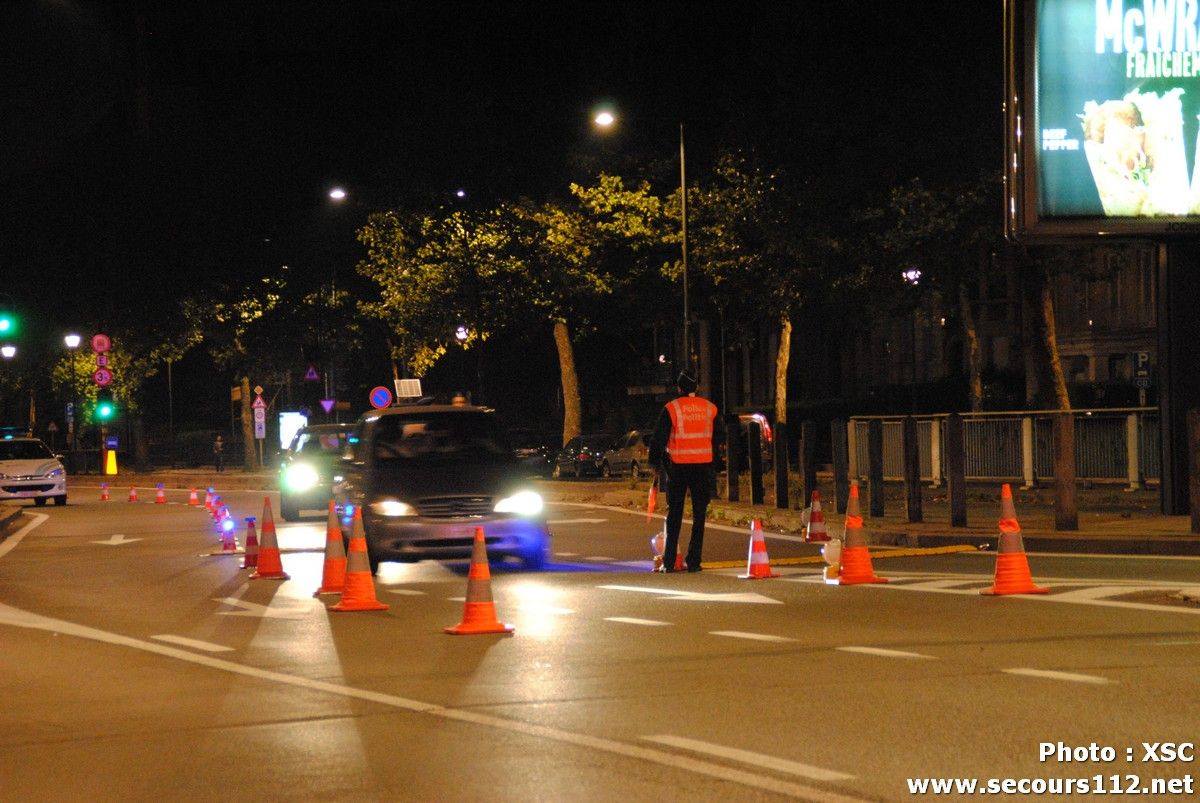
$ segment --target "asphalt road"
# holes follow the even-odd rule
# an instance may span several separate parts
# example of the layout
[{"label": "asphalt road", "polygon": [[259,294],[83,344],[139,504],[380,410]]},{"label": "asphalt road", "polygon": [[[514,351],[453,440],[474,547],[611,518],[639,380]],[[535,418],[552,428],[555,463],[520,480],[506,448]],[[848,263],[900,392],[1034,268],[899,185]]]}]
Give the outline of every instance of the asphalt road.
[{"label": "asphalt road", "polygon": [[[494,564],[490,583],[499,618],[517,628],[511,636],[448,636],[442,630],[461,619],[467,564],[384,564],[375,584],[385,612],[329,612],[337,596],[314,598],[323,567],[324,521],[277,525],[288,581],[248,580],[239,555],[209,555],[220,547],[207,514],[183,504],[187,494],[169,492],[170,504],[86,501],[76,492],[67,508],[28,509],[24,527],[0,546],[0,800],[638,800],[909,799],[908,778],[1083,779],[1107,784],[1174,779],[1180,789],[1196,772],[1193,760],[1146,761],[1144,743],[1195,743],[1200,731],[1195,667],[1200,659],[1200,607],[1171,595],[1200,583],[1200,560],[1031,555],[1034,578],[1050,595],[994,598],[977,594],[992,581],[994,553],[875,558],[875,570],[893,581],[881,586],[835,587],[820,583],[813,545],[767,536],[779,579],[737,580],[747,552],[747,533],[711,529],[702,574],[651,575],[649,538],[660,524],[628,512],[578,505],[553,505],[554,563],[542,574]],[[1114,760],[1041,761],[1040,744],[1114,748]],[[236,491],[225,498],[238,518],[261,514],[262,493]]]}]

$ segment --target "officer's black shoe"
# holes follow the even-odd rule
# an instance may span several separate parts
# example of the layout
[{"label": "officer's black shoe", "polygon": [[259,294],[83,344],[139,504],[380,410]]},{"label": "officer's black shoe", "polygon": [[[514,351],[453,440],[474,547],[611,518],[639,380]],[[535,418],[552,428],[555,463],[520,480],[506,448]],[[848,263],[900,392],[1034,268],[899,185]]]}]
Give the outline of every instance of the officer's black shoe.
[{"label": "officer's black shoe", "polygon": [[702,568],[699,564],[695,566],[688,566],[687,569],[688,573],[696,573],[702,571]]}]

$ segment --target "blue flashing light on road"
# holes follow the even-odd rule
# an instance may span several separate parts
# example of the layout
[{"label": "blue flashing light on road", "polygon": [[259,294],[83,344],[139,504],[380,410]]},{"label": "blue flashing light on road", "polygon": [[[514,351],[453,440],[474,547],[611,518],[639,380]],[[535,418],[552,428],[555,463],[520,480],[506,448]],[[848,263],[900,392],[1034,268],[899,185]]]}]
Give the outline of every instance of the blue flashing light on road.
[{"label": "blue flashing light on road", "polygon": [[225,519],[222,523],[222,528],[225,532],[229,532],[233,530],[235,526],[235,521],[231,518]]}]

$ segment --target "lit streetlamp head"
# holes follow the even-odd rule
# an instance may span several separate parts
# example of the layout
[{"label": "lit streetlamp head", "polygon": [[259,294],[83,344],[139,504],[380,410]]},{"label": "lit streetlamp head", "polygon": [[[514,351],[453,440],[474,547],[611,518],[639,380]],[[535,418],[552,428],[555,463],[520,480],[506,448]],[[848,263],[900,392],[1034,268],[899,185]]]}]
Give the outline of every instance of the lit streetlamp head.
[{"label": "lit streetlamp head", "polygon": [[594,118],[594,123],[598,126],[605,128],[611,127],[615,122],[616,118],[610,111],[600,111]]},{"label": "lit streetlamp head", "polygon": [[455,335],[456,339],[461,343],[465,343],[469,336],[469,331],[465,325],[461,325],[456,328]]},{"label": "lit streetlamp head", "polygon": [[465,190],[459,188],[455,193],[456,197],[460,198],[465,198],[466,194]]},{"label": "lit streetlamp head", "polygon": [[81,337],[77,334],[72,333],[65,336],[64,339],[65,344],[68,349],[75,349],[80,345]]},{"label": "lit streetlamp head", "polygon": [[335,187],[329,191],[329,198],[335,201],[341,201],[345,199],[347,195],[346,191],[340,187]]},{"label": "lit streetlamp head", "polygon": [[917,285],[923,273],[918,269],[914,268],[910,268],[904,271],[901,274],[905,282],[912,285]]},{"label": "lit streetlamp head", "polygon": [[6,359],[11,359],[17,354],[17,348],[13,345],[5,345],[0,348],[0,356]]}]

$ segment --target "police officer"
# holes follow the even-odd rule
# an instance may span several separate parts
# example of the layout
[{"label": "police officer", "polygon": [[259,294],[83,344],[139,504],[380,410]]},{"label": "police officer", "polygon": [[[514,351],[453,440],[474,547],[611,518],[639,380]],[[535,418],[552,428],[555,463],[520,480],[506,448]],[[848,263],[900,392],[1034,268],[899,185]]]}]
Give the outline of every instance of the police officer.
[{"label": "police officer", "polygon": [[679,397],[665,405],[660,414],[650,441],[650,461],[656,471],[656,481],[666,480],[668,509],[662,571],[674,571],[682,520],[685,495],[690,493],[692,508],[692,530],[685,561],[689,572],[700,572],[701,565],[705,519],[713,482],[714,449],[725,441],[724,425],[714,404],[696,395],[698,381],[686,371],[682,371],[677,380]]}]

